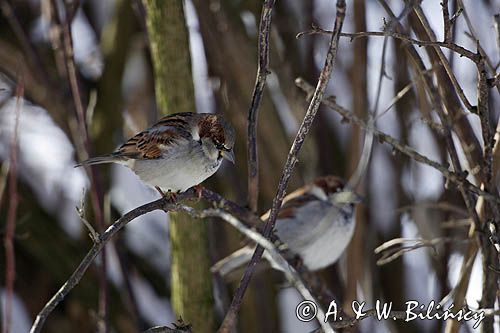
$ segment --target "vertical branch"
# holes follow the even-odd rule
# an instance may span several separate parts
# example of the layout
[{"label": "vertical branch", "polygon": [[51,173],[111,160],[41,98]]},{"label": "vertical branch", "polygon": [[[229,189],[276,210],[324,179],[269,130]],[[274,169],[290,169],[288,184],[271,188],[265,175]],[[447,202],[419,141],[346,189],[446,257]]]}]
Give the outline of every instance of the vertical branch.
[{"label": "vertical branch", "polygon": [[[489,88],[487,82],[487,74],[484,56],[477,64],[478,76],[478,113],[481,121],[482,133],[484,145],[484,163],[485,173],[484,186],[486,191],[490,192],[494,190],[493,171],[492,167],[493,163],[493,149],[494,143],[490,125],[490,117],[488,105],[489,93]],[[482,287],[482,296],[480,302],[481,307],[493,308],[495,303],[496,295],[495,290],[498,290],[497,273],[491,270],[490,267],[498,268],[498,259],[492,245],[487,241],[481,241],[483,282]],[[486,203],[486,208],[484,221],[489,221],[492,216],[499,216],[498,206],[490,203]],[[494,318],[485,318],[481,328],[481,332],[486,333],[494,333]],[[487,227],[487,222],[481,225]]]},{"label": "vertical branch", "polygon": [[18,203],[17,182],[17,151],[19,120],[22,100],[24,93],[24,87],[21,81],[16,88],[16,101],[14,129],[10,146],[10,170],[8,178],[8,185],[9,201],[6,224],[6,229],[4,238],[6,270],[5,276],[6,292],[5,311],[3,315],[3,332],[7,333],[11,332],[12,316],[12,305],[14,289],[15,273],[15,256],[13,240],[15,231],[17,207]]},{"label": "vertical branch", "polygon": [[[324,66],[320,74],[316,88],[306,113],[291,147],[280,179],[277,192],[273,202],[269,218],[264,228],[264,237],[269,238],[274,227],[278,212],[281,206],[292,171],[297,161],[297,156],[308,133],[311,127],[322,100],[324,93],[332,72],[337,53],[340,34],[345,16],[346,5],[344,0],[337,0],[337,12],[333,31],[325,61]],[[239,308],[244,295],[256,266],[263,253],[263,247],[257,246],[250,262],[246,268],[245,272],[236,291],[228,311],[218,332],[229,332],[234,325]]]},{"label": "vertical branch", "polygon": [[444,42],[449,44],[452,40],[452,29],[449,12],[448,0],[443,0],[441,4],[442,8],[443,19],[444,25]]},{"label": "vertical branch", "polygon": [[[365,259],[364,251],[367,247],[362,245],[364,244],[363,237],[367,213],[366,206],[357,204],[355,217],[356,219],[356,225],[353,237],[347,251],[347,274],[346,295],[344,301],[346,305],[356,298],[357,287],[365,272],[364,265]],[[364,118],[368,109],[367,84],[367,56],[368,38],[353,41],[353,47],[354,59],[350,74],[351,78],[352,92],[353,113],[359,117]],[[355,171],[357,160],[360,155],[360,147],[361,129],[358,127],[352,127],[351,132],[351,142],[349,148],[350,153],[348,165],[349,175]],[[366,31],[366,7],[365,0],[357,0],[353,2],[354,12],[354,16],[355,31]],[[364,195],[366,191],[366,183],[361,181],[356,192]]]},{"label": "vertical branch", "polygon": [[[87,156],[79,156],[83,159],[89,156],[92,149],[86,121],[86,110],[83,105],[74,58],[74,53],[71,29],[71,22],[76,12],[77,5],[72,8],[65,6],[65,16],[63,20],[56,0],[51,0],[52,11],[55,19],[61,30],[62,46],[65,67],[73,99],[77,120],[78,134],[74,135],[75,141],[84,149],[78,153],[86,155]],[[106,250],[104,249],[101,255],[101,265],[99,275],[99,309],[98,332],[108,332],[108,289],[106,269],[107,261]],[[89,170],[89,175],[91,183],[91,189],[90,194],[93,211],[99,231],[103,231],[105,227],[103,216],[103,198],[101,184],[96,168],[91,167]]]},{"label": "vertical branch", "polygon": [[[432,64],[436,67],[437,90],[429,79],[425,77],[424,82],[433,106],[436,110],[445,131],[444,136],[446,144],[454,170],[458,173],[462,172],[456,148],[451,138],[451,128],[456,132],[472,170],[472,174],[481,180],[486,187],[486,176],[483,166],[484,161],[479,142],[466,118],[462,116],[463,112],[458,95],[463,94],[462,88],[453,82],[453,74],[448,63],[440,49],[426,49]],[[464,264],[476,255],[478,249],[477,242],[470,242],[462,266],[461,273],[464,277],[455,288],[454,304],[457,306],[462,304],[467,290],[471,269]],[[458,188],[473,222],[473,226],[469,235],[474,236],[474,229],[479,230],[485,212],[483,208],[485,200],[478,200],[474,208],[475,200],[470,194],[466,192],[463,186],[459,184]],[[424,40],[436,41],[435,36],[421,8],[417,5],[414,9],[414,16],[410,17],[410,21],[417,36]],[[408,45],[407,50],[417,72],[422,72],[425,68],[423,62],[413,47]],[[459,326],[458,321],[448,319],[445,333],[458,332]],[[479,237],[480,244],[485,245],[484,237]],[[394,16],[390,10],[386,8],[387,13]],[[447,111],[446,115],[443,109],[443,104]],[[403,27],[397,27],[401,31]]]},{"label": "vertical branch", "polygon": [[[184,14],[183,1],[142,0],[146,11],[146,21],[149,37],[151,53],[154,69],[155,89],[158,108],[162,115],[196,110],[189,44],[189,36]],[[213,332],[214,324],[213,298],[210,268],[209,250],[207,224],[201,221],[197,221],[188,216],[180,214],[170,214],[171,271],[172,305],[176,314],[192,325],[194,331],[198,333]]]},{"label": "vertical branch", "polygon": [[270,29],[272,18],[272,11],[275,0],[265,0],[263,5],[259,27],[258,42],[258,67],[255,85],[252,96],[251,106],[248,113],[247,136],[248,179],[248,201],[250,209],[254,212],[257,210],[259,187],[259,170],[258,161],[257,138],[257,120],[259,107],[261,103],[262,98],[267,76],[269,72],[268,66],[269,62],[269,41]]},{"label": "vertical branch", "polygon": [[492,150],[494,143],[490,123],[490,117],[488,104],[489,94],[489,87],[487,81],[487,74],[484,57],[481,57],[481,60],[477,63],[478,77],[478,90],[477,94],[478,98],[478,103],[477,105],[478,113],[481,123],[482,132],[484,149],[483,153],[484,159],[483,165],[485,178],[483,180],[486,187],[491,189],[493,187],[492,180],[492,167],[493,161]]}]

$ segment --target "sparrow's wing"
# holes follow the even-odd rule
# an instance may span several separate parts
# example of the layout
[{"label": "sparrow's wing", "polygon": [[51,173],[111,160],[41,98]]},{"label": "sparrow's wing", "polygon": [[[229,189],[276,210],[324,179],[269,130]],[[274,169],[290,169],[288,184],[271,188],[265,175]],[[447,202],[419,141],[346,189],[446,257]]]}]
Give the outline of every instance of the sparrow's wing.
[{"label": "sparrow's wing", "polygon": [[248,263],[253,255],[255,248],[254,246],[246,246],[234,252],[228,256],[220,260],[214,264],[211,268],[212,273],[218,273],[224,277]]},{"label": "sparrow's wing", "polygon": [[276,233],[281,240],[289,245],[289,247],[298,250],[302,247],[306,246],[318,236],[318,227],[321,223],[330,207],[329,203],[325,202],[310,194],[305,194],[290,200],[281,208],[275,227]]},{"label": "sparrow's wing", "polygon": [[[281,213],[282,214],[286,214],[284,215],[291,213],[290,208],[286,208],[292,206],[288,203],[293,199],[295,199],[302,196],[308,191],[309,187],[303,187],[294,191],[289,194],[284,198],[282,206],[278,214],[278,219]],[[269,210],[260,217],[264,221],[268,220],[270,214],[270,210]]]},{"label": "sparrow's wing", "polygon": [[172,147],[178,142],[182,140],[193,140],[191,129],[193,120],[197,116],[191,113],[184,113],[180,114],[174,114],[161,119],[151,127],[139,133],[131,138],[118,149],[113,155],[127,159],[155,159],[160,157],[167,150]]},{"label": "sparrow's wing", "polygon": [[[255,250],[255,246],[246,246],[234,252],[230,255],[220,260],[214,264],[211,268],[211,272],[220,274],[224,278],[230,278],[231,273],[235,272],[249,263],[251,259]],[[274,264],[274,261],[268,251],[264,251],[263,257],[270,263],[272,267],[278,270],[282,270],[282,268]]]},{"label": "sparrow's wing", "polygon": [[[302,193],[302,194],[295,196],[291,197],[291,199],[286,200],[282,206],[278,214],[278,219],[290,218],[294,218],[297,213],[297,209],[305,206],[313,202],[318,201],[317,197],[311,194]],[[294,195],[293,191],[290,195]]]}]

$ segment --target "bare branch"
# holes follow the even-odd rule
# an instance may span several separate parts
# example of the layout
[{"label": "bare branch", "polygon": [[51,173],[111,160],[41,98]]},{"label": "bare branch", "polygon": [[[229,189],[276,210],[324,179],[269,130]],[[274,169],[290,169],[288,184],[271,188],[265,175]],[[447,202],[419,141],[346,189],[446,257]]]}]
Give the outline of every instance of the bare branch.
[{"label": "bare branch", "polygon": [[78,267],[53,297],[48,301],[44,307],[38,314],[29,333],[41,332],[43,325],[47,318],[54,309],[79,282],[96,257],[102,250],[109,240],[121,229],[128,223],[134,219],[149,212],[160,209],[167,210],[171,209],[174,205],[170,203],[167,203],[165,199],[161,199],[141,206],[131,211],[123,216],[110,226],[99,236],[99,241],[94,243],[92,247],[80,263]]},{"label": "bare branch", "polygon": [[[72,134],[77,146],[83,149],[77,149],[77,153],[81,160],[88,158],[91,154],[92,149],[86,119],[86,110],[83,103],[75,61],[71,28],[71,22],[78,7],[79,3],[78,1],[72,4],[66,2],[62,2],[63,8],[59,8],[60,3],[55,0],[50,0],[50,4],[52,8],[54,19],[61,30],[60,42],[62,45],[64,63],[67,75],[68,82],[73,98],[74,108],[76,115],[76,124],[77,130]],[[101,256],[102,264],[99,271],[99,289],[98,332],[108,332],[108,320],[109,306],[108,297],[107,262],[106,249],[103,249]],[[95,216],[98,231],[102,232],[105,227],[103,212],[103,200],[102,187],[98,171],[95,167],[86,168],[91,182],[90,200],[91,198],[93,212]],[[64,11],[64,17],[61,15]]]},{"label": "bare branch", "polygon": [[[313,300],[315,304],[319,304],[312,294],[306,286],[299,274],[286,260],[279,252],[274,244],[257,231],[251,229],[232,215],[220,209],[209,209],[201,211],[197,211],[191,207],[185,206],[180,206],[175,209],[186,212],[192,216],[197,218],[218,217],[229,223],[244,235],[255,242],[266,250],[265,256],[272,266],[277,268],[283,272],[288,282],[297,289],[304,299]],[[318,307],[317,318],[320,325],[323,328],[324,332],[333,332],[328,324],[325,323],[326,316],[324,310]]]},{"label": "bare branch", "polygon": [[[461,56],[465,57],[476,63],[479,61],[479,55],[465,48],[454,43],[446,42],[420,40],[412,38],[400,33],[389,31],[367,31],[365,32],[341,33],[341,37],[347,37],[353,40],[357,38],[370,37],[392,37],[419,46],[429,46],[435,48],[443,47],[451,50],[457,53]],[[315,26],[310,30],[298,33],[296,37],[299,38],[305,35],[314,34],[323,34],[328,35],[332,32]]]},{"label": "bare branch", "polygon": [[[324,66],[320,74],[317,86],[303,121],[300,126],[287,158],[283,172],[279,182],[277,193],[273,201],[269,219],[264,228],[264,237],[269,238],[275,223],[278,212],[281,206],[292,171],[297,161],[297,156],[310,129],[320,105],[327,84],[330,78],[337,52],[339,38],[345,15],[345,0],[337,0],[337,12],[332,36],[330,42]],[[264,248],[258,245],[247,267],[234,296],[228,311],[219,330],[222,333],[228,333],[234,325],[241,302],[249,283],[257,263],[262,256]]]},{"label": "bare branch", "polygon": [[[164,198],[143,205],[130,211],[112,224],[98,237],[98,241],[94,243],[92,247],[82,260],[77,268],[58,291],[46,304],[37,316],[29,333],[40,332],[46,319],[55,308],[80,281],[84,274],[95,259],[114,235],[132,220],[151,211],[158,210],[168,211],[175,210],[178,206]],[[232,202],[223,198],[218,194],[206,189],[201,189],[202,197],[214,206],[231,213],[235,217],[240,218],[248,224],[253,224],[261,220],[247,210]],[[198,198],[198,194],[193,188],[187,191],[178,195],[176,200],[180,201]]]},{"label": "bare branch", "polygon": [[441,4],[442,8],[443,19],[444,25],[444,41],[449,44],[452,40],[452,28],[450,20],[449,9],[448,4],[448,0],[444,0]]},{"label": "bare branch", "polygon": [[98,242],[99,240],[99,235],[92,226],[87,220],[84,215],[85,211],[84,207],[86,190],[83,190],[81,199],[80,204],[76,209],[77,213],[80,218],[80,219],[89,232],[89,236],[93,242]]},{"label": "bare branch", "polygon": [[248,179],[248,198],[249,206],[254,213],[257,209],[259,188],[259,173],[257,143],[257,122],[259,106],[260,106],[267,77],[269,73],[268,64],[269,66],[269,41],[270,29],[272,18],[272,11],[275,0],[266,0],[263,5],[262,10],[259,28],[258,43],[258,67],[255,84],[252,97],[251,105],[248,113],[247,136]]},{"label": "bare branch", "polygon": [[387,264],[395,260],[400,257],[405,253],[421,248],[425,247],[429,247],[436,251],[436,245],[443,243],[456,242],[468,242],[471,240],[468,238],[464,239],[460,239],[449,237],[439,237],[428,240],[420,238],[416,239],[402,238],[398,238],[390,240],[384,243],[377,247],[374,251],[375,254],[381,254],[381,258],[377,260],[376,265],[381,266]]},{"label": "bare branch", "polygon": [[5,237],[4,235],[5,257],[5,288],[6,290],[5,313],[2,313],[3,323],[2,331],[5,333],[11,332],[12,324],[13,299],[14,295],[14,284],[16,272],[14,245],[13,241],[16,227],[16,219],[18,204],[17,174],[18,170],[17,165],[17,160],[19,123],[19,119],[22,106],[22,100],[24,96],[24,86],[20,82],[16,88],[16,94],[15,121],[10,146],[10,150],[8,183],[9,203],[7,211]]},{"label": "bare branch", "polygon": [[[428,165],[439,171],[448,179],[459,185],[463,185],[468,190],[478,195],[484,196],[488,200],[493,202],[500,203],[500,198],[485,191],[469,182],[465,177],[465,174],[459,174],[448,169],[448,167],[430,159],[423,155],[417,152],[412,148],[402,143],[398,140],[389,135],[386,134],[375,128],[373,128],[373,133],[379,140],[388,144],[398,151],[418,162]],[[366,130],[368,126],[364,121],[357,117],[347,110],[337,104],[334,97],[329,96],[323,99],[323,103],[354,123]],[[313,87],[301,78],[296,79],[296,85],[308,94],[310,93]]]}]

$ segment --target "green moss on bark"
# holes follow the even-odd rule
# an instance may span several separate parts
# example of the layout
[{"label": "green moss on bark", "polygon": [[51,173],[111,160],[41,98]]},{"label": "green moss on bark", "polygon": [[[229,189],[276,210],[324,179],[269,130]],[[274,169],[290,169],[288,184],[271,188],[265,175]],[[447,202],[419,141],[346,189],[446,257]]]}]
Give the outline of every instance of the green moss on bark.
[{"label": "green moss on bark", "polygon": [[[155,89],[158,108],[163,115],[179,112],[195,111],[195,103],[194,88],[192,80],[188,33],[181,0],[144,0],[147,16],[147,27],[149,35],[155,75]],[[172,303],[176,314],[192,325],[195,332],[213,332],[214,328],[213,299],[211,285],[210,265],[208,253],[207,226],[203,221],[193,220],[185,215],[179,214],[170,214],[170,237],[172,256]]]}]

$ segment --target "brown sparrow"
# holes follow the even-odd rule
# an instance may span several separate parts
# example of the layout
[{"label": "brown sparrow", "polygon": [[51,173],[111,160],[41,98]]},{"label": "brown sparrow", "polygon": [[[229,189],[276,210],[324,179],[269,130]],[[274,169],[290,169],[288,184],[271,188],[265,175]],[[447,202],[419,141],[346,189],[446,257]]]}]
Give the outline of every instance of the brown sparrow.
[{"label": "brown sparrow", "polygon": [[[299,256],[305,266],[311,271],[317,270],[335,263],[346,248],[352,237],[355,225],[354,204],[360,202],[360,197],[345,187],[345,183],[339,178],[334,176],[326,176],[317,178],[311,183],[291,193],[285,197],[284,202],[278,214],[275,226],[275,234],[291,254]],[[254,251],[254,247],[246,246],[218,262],[212,267],[212,271],[217,272],[224,276],[249,261]],[[269,216],[269,211],[260,218],[267,220]]]},{"label": "brown sparrow", "polygon": [[135,172],[142,181],[161,190],[174,193],[183,192],[194,185],[198,185],[217,171],[221,164],[223,158],[235,163],[233,149],[235,138],[234,128],[218,114],[196,113],[187,112],[174,114],[161,118],[156,124],[132,137],[114,152],[108,155],[94,157],[82,162],[77,166],[107,163],[117,163],[125,165]]}]

